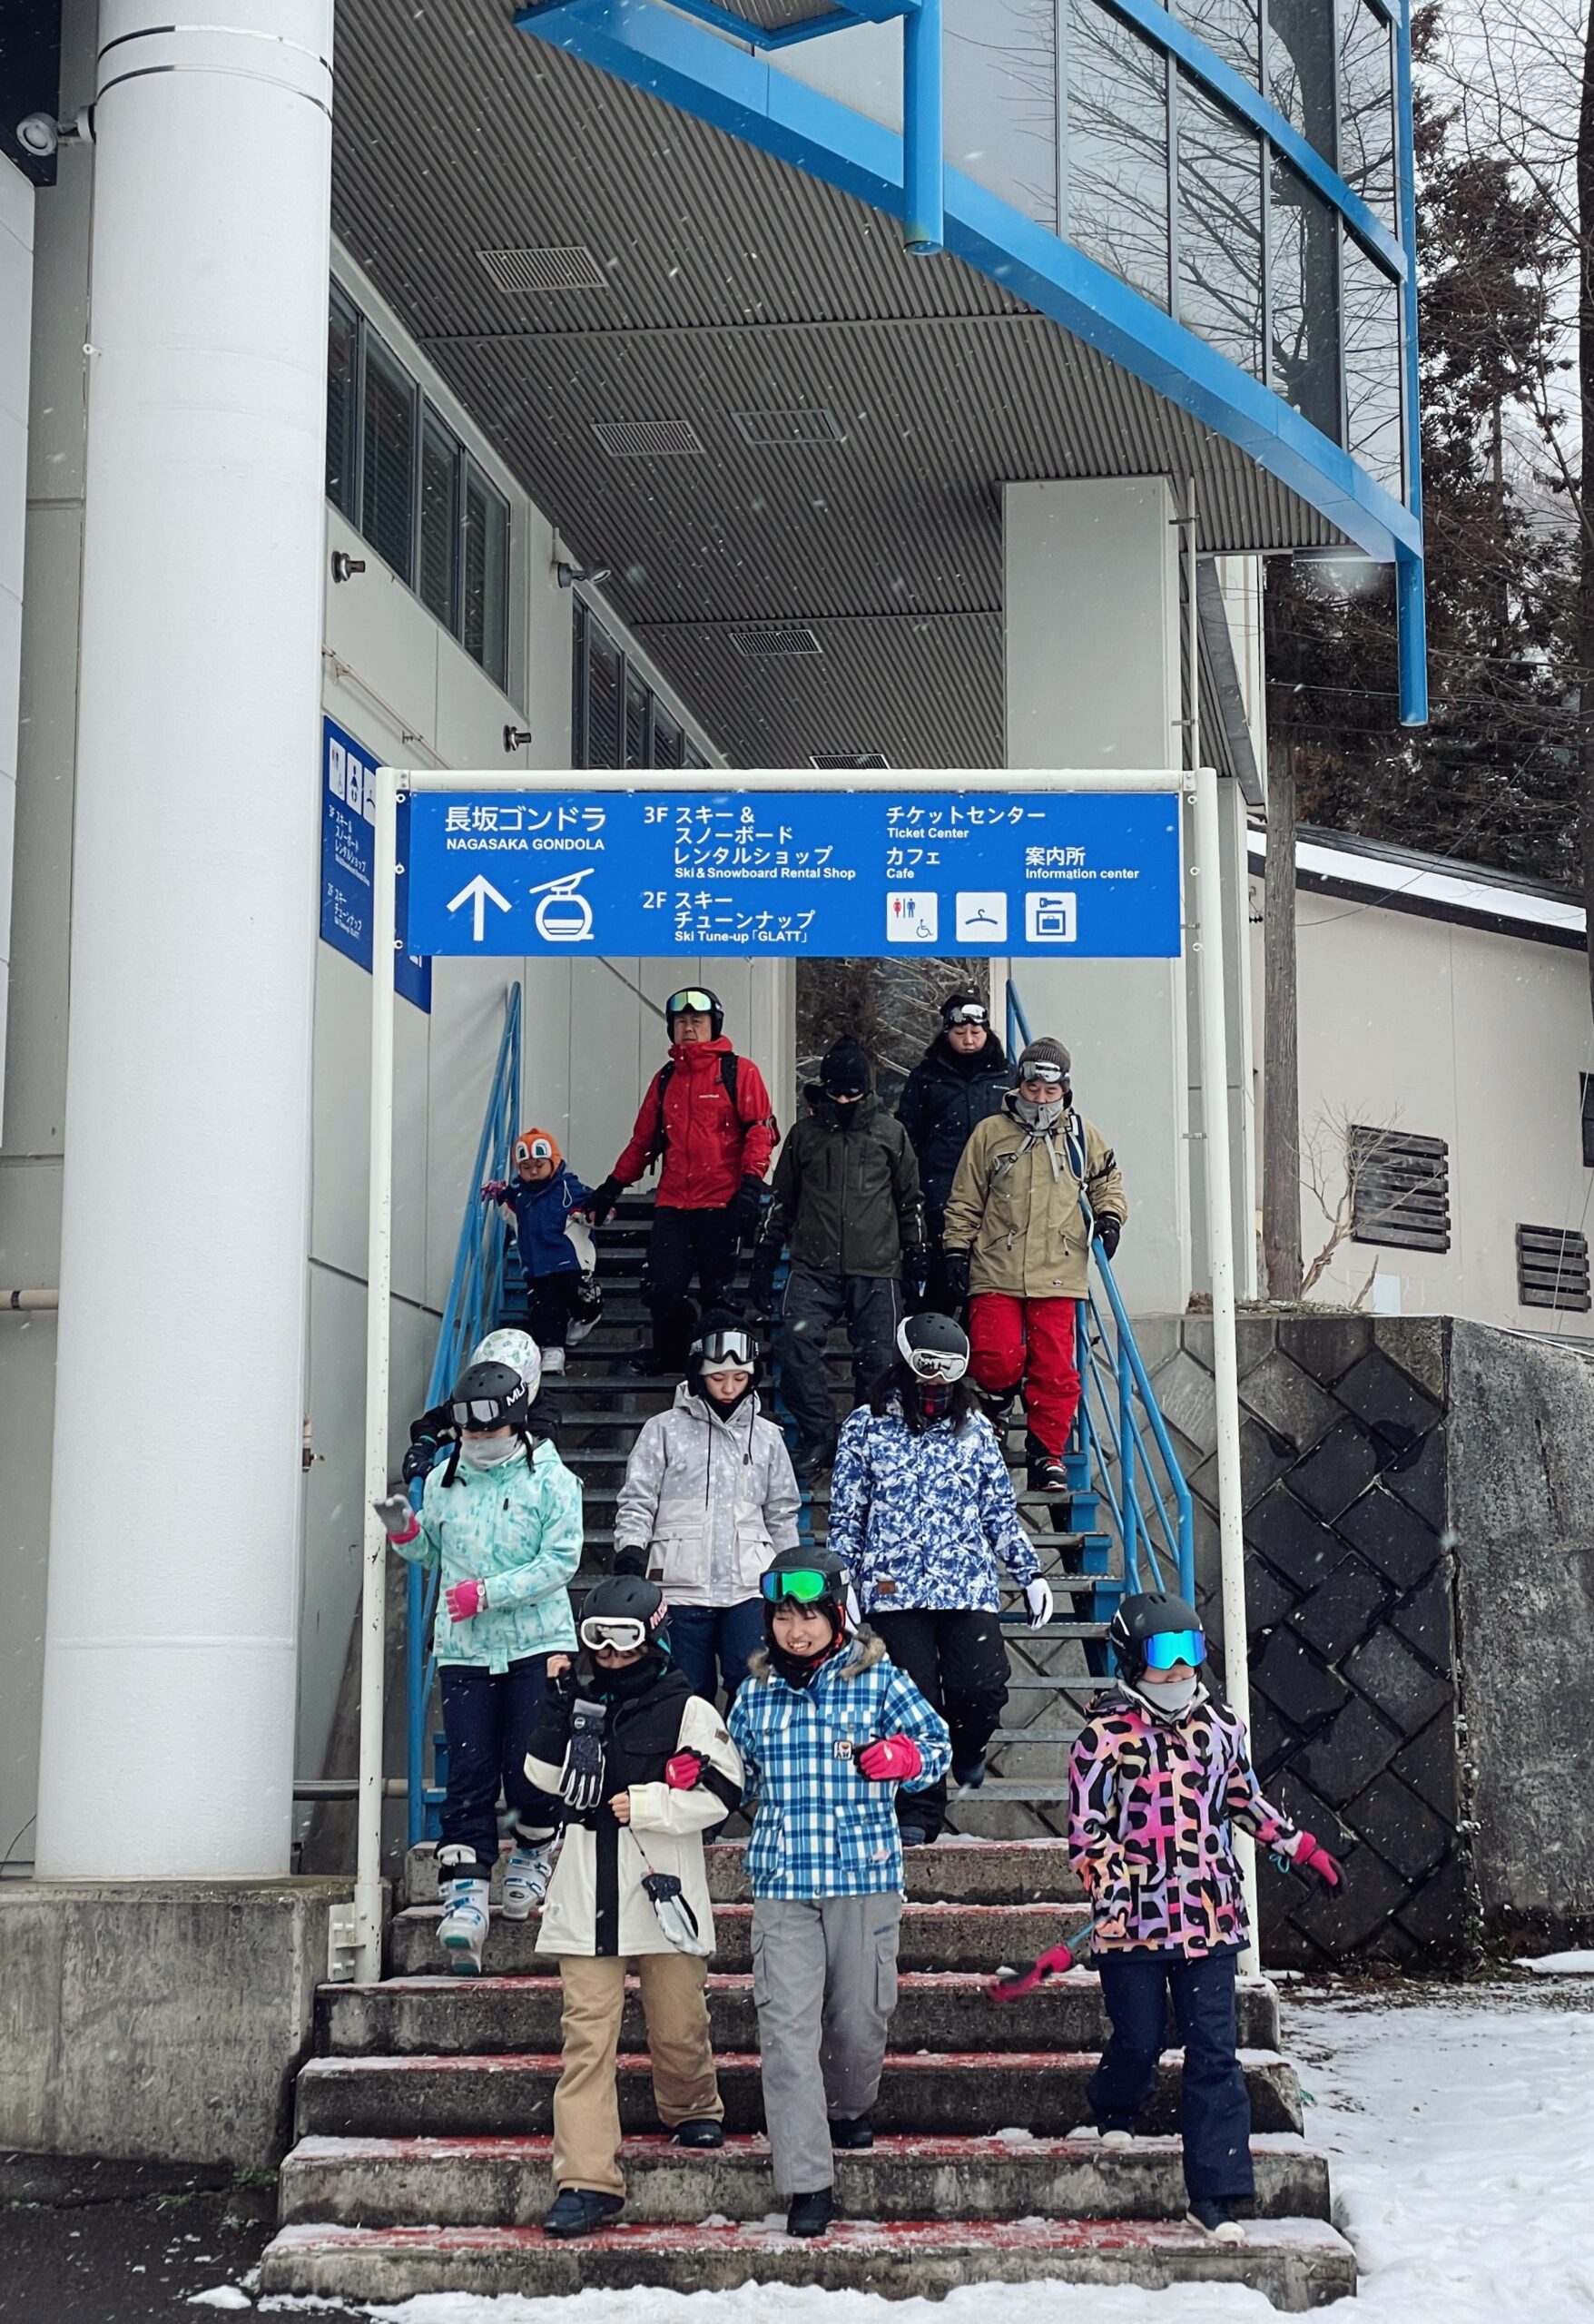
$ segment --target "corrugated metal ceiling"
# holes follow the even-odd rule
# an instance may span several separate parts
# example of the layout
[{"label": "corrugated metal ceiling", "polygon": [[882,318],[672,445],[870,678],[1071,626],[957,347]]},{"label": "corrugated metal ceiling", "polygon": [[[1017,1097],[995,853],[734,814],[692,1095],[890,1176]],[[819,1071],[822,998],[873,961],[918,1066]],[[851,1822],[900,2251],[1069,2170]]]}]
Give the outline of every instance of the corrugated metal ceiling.
[{"label": "corrugated metal ceiling", "polygon": [[[433,0],[419,12],[343,0],[339,17],[334,226],[578,556],[613,567],[608,594],[735,764],[801,764],[817,752],[878,750],[897,764],[999,764],[1001,752],[1000,480],[1154,473],[1197,479],[1204,550],[1333,541],[1333,528],[1224,441],[959,261],[908,260],[893,222],[523,34],[477,0]],[[582,245],[595,252],[607,291],[500,294],[479,251]],[[751,667],[714,625],[795,617],[820,628],[825,654],[813,661]],[[611,460],[594,428],[617,421],[682,421],[698,433],[706,458]],[[846,432],[841,445],[754,448],[733,414],[826,406]]]}]

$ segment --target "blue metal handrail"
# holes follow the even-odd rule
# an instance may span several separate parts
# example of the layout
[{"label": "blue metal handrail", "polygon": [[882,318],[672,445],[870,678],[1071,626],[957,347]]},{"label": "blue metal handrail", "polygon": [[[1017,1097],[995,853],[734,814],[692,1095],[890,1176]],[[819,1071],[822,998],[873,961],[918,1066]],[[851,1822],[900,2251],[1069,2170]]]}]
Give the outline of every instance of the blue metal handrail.
[{"label": "blue metal handrail", "polygon": [[[1070,1452],[1087,1458],[1094,1489],[1104,1497],[1124,1551],[1124,1589],[1131,1592],[1141,1588],[1141,1557],[1145,1556],[1152,1586],[1161,1587],[1163,1561],[1174,1567],[1180,1593],[1192,1598],[1195,1585],[1194,1503],[1110,1264],[1099,1244],[1091,1239],[1090,1256],[1107,1299],[1106,1314],[1094,1288],[1077,1305],[1078,1364],[1082,1391]],[[1007,1037],[1009,1054],[1015,1057],[1034,1037],[1019,994],[1010,976],[1007,985]],[[1089,1206],[1081,1183],[1081,1199],[1090,1223]],[[1108,1471],[1117,1463],[1116,1486]]]},{"label": "blue metal handrail", "polygon": [[[464,1207],[460,1232],[428,1389],[428,1410],[441,1403],[459,1375],[467,1355],[496,1322],[507,1231],[496,1204],[479,1202],[479,1188],[489,1178],[507,1177],[512,1142],[518,1126],[522,1073],[521,991],[517,982],[507,990],[504,1027]],[[435,1818],[444,1793],[425,1786],[426,1726],[438,1667],[429,1644],[440,1576],[413,1564],[408,1569],[407,1656],[407,1758],[408,1845],[436,1835]],[[411,1503],[418,1509],[424,1486],[410,1487]]]}]

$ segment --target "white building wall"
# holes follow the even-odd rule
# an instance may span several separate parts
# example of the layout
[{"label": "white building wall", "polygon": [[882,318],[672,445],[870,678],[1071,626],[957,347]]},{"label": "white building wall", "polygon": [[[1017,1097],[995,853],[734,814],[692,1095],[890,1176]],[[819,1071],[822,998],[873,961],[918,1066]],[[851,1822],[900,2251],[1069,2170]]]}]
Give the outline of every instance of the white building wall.
[{"label": "white building wall", "polygon": [[[1345,1186],[1343,1147],[1347,1122],[1445,1139],[1448,1145],[1451,1248],[1444,1255],[1343,1241],[1312,1297],[1410,1313],[1456,1314],[1497,1324],[1594,1338],[1594,1316],[1520,1306],[1517,1296],[1515,1229],[1519,1224],[1590,1231],[1594,1173],[1582,1163],[1579,1075],[1594,1070],[1585,953],[1304,891],[1299,898],[1300,1113],[1307,1177],[1318,1177],[1323,1199],[1303,1183],[1302,1246],[1307,1267],[1328,1243]],[[1261,1053],[1262,929],[1253,928],[1253,974]],[[1259,911],[1264,883],[1252,882]]]},{"label": "white building wall", "polygon": [[8,162],[0,159],[0,1103],[3,1107],[9,973],[25,523],[34,193],[31,182]]}]

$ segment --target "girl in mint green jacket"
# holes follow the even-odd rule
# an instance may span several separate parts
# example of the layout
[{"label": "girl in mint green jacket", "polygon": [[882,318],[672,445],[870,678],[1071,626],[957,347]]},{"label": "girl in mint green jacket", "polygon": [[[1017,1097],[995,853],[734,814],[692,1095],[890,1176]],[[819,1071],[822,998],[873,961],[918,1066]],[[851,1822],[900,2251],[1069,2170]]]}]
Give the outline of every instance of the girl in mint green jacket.
[{"label": "girl in mint green jacket", "polygon": [[473,1364],[455,1389],[451,1413],[460,1434],[449,1458],[428,1473],[418,1516],[400,1493],[378,1505],[393,1548],[409,1562],[441,1568],[434,1640],[449,1759],[438,1862],[446,1908],[438,1935],[457,1972],[477,1974],[487,1926],[487,1886],[498,1852],[497,1807],[501,1785],[515,1819],[515,1838],[503,1887],[506,1917],[524,1919],[547,1889],[559,1802],[527,1781],[523,1766],[529,1739],[541,1716],[548,1656],[576,1653],[577,1640],[566,1588],[579,1566],[583,1536],[580,1485],[548,1441],[530,1434],[526,1384],[510,1365]]}]

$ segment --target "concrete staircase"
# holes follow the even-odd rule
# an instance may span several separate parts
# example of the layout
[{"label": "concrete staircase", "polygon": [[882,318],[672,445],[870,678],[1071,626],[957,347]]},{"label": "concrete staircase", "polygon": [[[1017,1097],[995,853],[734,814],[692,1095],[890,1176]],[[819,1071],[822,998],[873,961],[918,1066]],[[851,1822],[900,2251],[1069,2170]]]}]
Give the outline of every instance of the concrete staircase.
[{"label": "concrete staircase", "polygon": [[430,2290],[557,2294],[594,2286],[719,2289],[755,2280],[932,2296],[981,2280],[1161,2286],[1202,2281],[1245,2282],[1290,2311],[1322,2304],[1355,2290],[1354,2255],[1330,2225],[1327,2164],[1301,2140],[1301,2093],[1294,2067],[1279,2053],[1276,1995],[1264,1980],[1241,1987],[1240,2032],[1255,2127],[1257,2210],[1245,2246],[1218,2246],[1186,2224],[1176,2138],[1177,2054],[1166,2058],[1143,2141],[1125,2153],[1069,2134],[1088,2116],[1083,2091],[1105,2034],[1097,1980],[1082,1971],[1013,2004],[990,2002],[986,1979],[1058,1940],[1078,1893],[1056,1841],[946,1845],[910,1856],[899,2001],[871,2152],[837,2156],[841,2225],[817,2245],[787,2240],[768,2172],[748,1961],[750,1906],[736,1845],[709,1851],[718,1940],[709,1991],[729,2137],[719,2153],[685,2152],[669,2145],[654,2118],[640,2010],[628,2007],[621,2038],[620,2097],[630,2195],[624,2224],[573,2246],[547,2242],[537,2226],[550,2199],[551,2102],[558,2070],[558,1978],[535,1951],[537,1925],[493,1921],[483,1980],[438,1975],[436,1872],[428,1848],[411,1855],[407,1902],[390,1929],[390,1976],[378,1987],[325,1987],[319,2000],[317,2052],[298,2078],[295,2146],[281,2169],[280,2231],[262,2260],[263,2291],[388,2302]]}]

